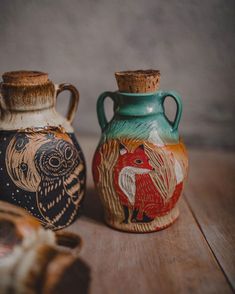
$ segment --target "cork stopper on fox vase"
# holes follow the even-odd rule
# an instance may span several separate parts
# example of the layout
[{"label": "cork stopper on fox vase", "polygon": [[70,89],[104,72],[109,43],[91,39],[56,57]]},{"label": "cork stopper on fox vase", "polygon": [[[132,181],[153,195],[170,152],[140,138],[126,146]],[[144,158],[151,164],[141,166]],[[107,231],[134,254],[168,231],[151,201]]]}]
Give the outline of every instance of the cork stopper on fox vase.
[{"label": "cork stopper on fox vase", "polygon": [[117,81],[118,87],[120,92],[131,93],[148,93],[155,92],[159,89],[160,72],[159,70],[155,70],[149,69],[150,70],[146,70],[126,71],[116,72],[115,75]]},{"label": "cork stopper on fox vase", "polygon": [[30,71],[22,70],[20,71],[16,71],[6,72],[2,75],[3,83],[17,85],[38,85],[43,84],[48,82],[48,74],[43,72],[35,71]]}]

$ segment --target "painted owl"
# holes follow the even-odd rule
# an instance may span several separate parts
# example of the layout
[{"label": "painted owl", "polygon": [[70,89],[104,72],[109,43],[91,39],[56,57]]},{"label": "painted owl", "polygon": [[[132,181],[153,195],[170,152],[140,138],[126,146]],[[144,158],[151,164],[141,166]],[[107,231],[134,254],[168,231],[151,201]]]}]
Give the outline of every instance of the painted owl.
[{"label": "painted owl", "polygon": [[84,195],[85,175],[85,169],[84,160],[80,150],[73,142],[69,135],[65,133],[52,131],[48,132],[43,131],[39,132],[18,133],[11,141],[7,148],[6,163],[8,173],[15,184],[20,188],[26,191],[35,192],[37,207],[47,227],[54,228],[61,228],[68,225],[74,220],[77,215],[80,203]]}]

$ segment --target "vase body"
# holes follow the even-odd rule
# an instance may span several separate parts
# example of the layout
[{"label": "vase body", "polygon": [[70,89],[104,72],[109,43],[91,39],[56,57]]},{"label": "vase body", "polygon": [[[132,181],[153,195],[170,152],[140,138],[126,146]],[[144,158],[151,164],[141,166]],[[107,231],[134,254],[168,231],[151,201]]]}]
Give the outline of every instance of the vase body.
[{"label": "vase body", "polygon": [[[101,139],[93,159],[93,178],[104,208],[106,223],[117,229],[132,232],[147,232],[156,231],[167,227],[175,221],[179,214],[177,204],[182,192],[187,171],[188,161],[185,147],[178,133],[178,126],[181,115],[182,108],[180,96],[173,92],[157,91],[153,93],[139,93],[105,92],[99,97],[97,105],[98,118],[102,131]],[[165,115],[163,105],[164,99],[169,96],[177,102],[177,112],[174,122],[170,122]],[[103,102],[106,97],[110,97],[114,103],[114,116],[108,124],[104,114]]]},{"label": "vase body", "polygon": [[[71,124],[76,111],[79,97],[78,91],[71,85],[67,84],[55,85],[48,79],[47,74],[36,72],[11,72],[3,75],[3,81],[1,85],[0,116],[0,200],[6,201],[24,208],[40,220],[42,224],[51,229],[59,229],[67,226],[73,222],[79,214],[81,204],[85,193],[86,175],[84,156],[74,134]],[[57,95],[64,90],[71,90],[71,99],[68,113],[66,119],[56,112],[55,107]]]}]

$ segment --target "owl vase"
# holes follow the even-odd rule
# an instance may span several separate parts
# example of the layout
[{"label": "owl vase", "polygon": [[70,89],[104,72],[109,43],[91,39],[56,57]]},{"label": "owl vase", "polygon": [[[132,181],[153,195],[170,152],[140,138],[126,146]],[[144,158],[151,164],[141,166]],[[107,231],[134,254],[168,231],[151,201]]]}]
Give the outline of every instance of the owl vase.
[{"label": "owl vase", "polygon": [[[11,102],[11,105],[2,104],[2,113],[11,113],[11,118],[6,115],[2,120],[0,125],[3,129],[0,132],[0,199],[22,207],[29,211],[32,215],[39,219],[42,224],[46,227],[55,230],[60,229],[69,225],[78,217],[81,207],[85,192],[86,176],[86,170],[84,157],[80,147],[77,141],[70,123],[72,112],[76,104],[78,97],[77,90],[70,85],[64,85],[57,88],[48,80],[42,83],[45,73],[13,72],[6,74],[5,80],[11,79],[20,84],[12,90],[11,84],[4,81],[3,86],[3,101],[8,98]],[[54,103],[56,96],[63,88],[72,92],[71,104],[75,103],[70,110],[66,119],[57,114],[54,108]],[[21,84],[22,78],[27,85],[23,87]],[[39,99],[41,103],[37,105]],[[8,120],[8,126],[5,124]],[[24,111],[22,108],[24,104]]]},{"label": "owl vase", "polygon": [[[182,110],[182,104],[179,95],[174,92],[157,91],[160,73],[157,71],[144,71],[124,72],[116,73],[119,88],[118,92],[105,92],[98,97],[97,106],[98,119],[102,130],[102,136],[93,158],[93,176],[94,182],[104,208],[105,220],[108,225],[119,230],[134,232],[149,232],[161,230],[171,225],[179,217],[178,201],[182,193],[187,173],[188,159],[185,147],[178,133],[178,127]],[[177,105],[177,110],[173,123],[166,117],[163,104],[166,97],[172,97]],[[114,103],[114,115],[109,123],[106,118],[103,105],[106,97],[110,97]]]}]

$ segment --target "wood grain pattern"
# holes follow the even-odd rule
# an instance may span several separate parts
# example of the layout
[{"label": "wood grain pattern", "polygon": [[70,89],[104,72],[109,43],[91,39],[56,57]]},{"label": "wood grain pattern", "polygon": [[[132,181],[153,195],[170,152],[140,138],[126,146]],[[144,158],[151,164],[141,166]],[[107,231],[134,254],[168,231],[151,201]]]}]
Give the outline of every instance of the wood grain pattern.
[{"label": "wood grain pattern", "polygon": [[[172,224],[177,218],[179,214],[178,207],[178,200],[182,193],[182,189],[185,176],[187,174],[188,160],[184,146],[181,142],[171,146],[156,146],[153,144],[139,139],[127,138],[123,139],[109,139],[100,146],[95,154],[93,167],[95,183],[97,192],[105,209],[105,220],[108,225],[122,231],[137,232],[151,232],[159,230]],[[146,217],[153,220],[150,222],[143,219]],[[124,207],[129,210],[125,213]],[[140,161],[137,165],[136,161]],[[138,221],[142,219],[142,223]]]},{"label": "wood grain pattern", "polygon": [[212,250],[234,289],[235,289],[235,154],[231,152],[218,152],[206,151],[202,152],[196,151],[192,151],[190,160],[191,166],[190,176],[188,186],[186,190],[186,198]]},{"label": "wood grain pattern", "polygon": [[229,293],[231,292],[225,278],[207,245],[185,202],[181,201],[180,209],[181,211],[181,218],[171,227],[158,233],[140,234],[133,234],[116,231],[106,226],[103,222],[102,211],[96,192],[91,189],[88,193],[83,217],[70,228],[73,232],[78,232],[84,240],[84,246],[80,256],[91,266],[92,272],[92,276],[91,293],[132,293]]},{"label": "wood grain pattern", "polygon": [[[233,163],[229,155],[225,163],[222,157],[213,163],[214,157],[208,153],[198,152],[192,152],[191,167],[191,175],[187,198],[193,210],[193,214],[183,198],[180,204],[181,217],[172,227],[156,233],[142,234],[133,234],[116,231],[104,225],[102,208],[97,194],[93,188],[90,173],[88,177],[88,187],[83,216],[69,228],[70,231],[77,232],[82,236],[84,244],[81,254],[82,258],[91,266],[92,278],[90,293],[146,293],[233,293],[223,271],[229,276],[233,275],[232,266],[232,256],[233,238],[231,234],[233,217],[232,196],[233,188],[232,175],[226,171],[226,164],[232,167]],[[89,167],[97,140],[88,138],[80,141],[86,156]],[[207,190],[203,190],[204,183],[218,164],[223,167],[223,161],[225,166],[213,174],[224,175],[226,188],[214,182],[217,180],[208,179]],[[200,168],[199,158],[201,162],[204,157],[204,168]],[[205,169],[207,157],[210,165],[209,170]],[[194,181],[203,187],[195,189]],[[200,204],[200,198],[204,198],[205,204]],[[223,198],[224,195],[230,195],[227,200]],[[213,205],[213,202],[220,201],[221,197],[222,201]],[[194,213],[200,225],[196,222]],[[213,182],[214,188],[210,187]],[[201,228],[204,229],[202,234]]]}]

